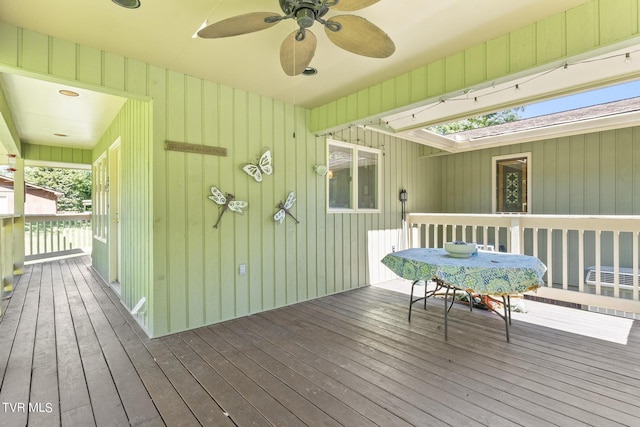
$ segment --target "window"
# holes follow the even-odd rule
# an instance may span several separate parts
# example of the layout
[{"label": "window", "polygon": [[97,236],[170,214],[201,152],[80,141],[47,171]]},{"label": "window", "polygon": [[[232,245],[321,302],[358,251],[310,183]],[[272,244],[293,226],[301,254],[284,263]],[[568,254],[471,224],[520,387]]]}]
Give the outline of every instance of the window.
[{"label": "window", "polygon": [[531,179],[530,181],[531,168],[530,153],[509,155],[493,157],[493,202],[492,204],[494,213],[531,213],[531,208],[530,198],[531,190]]},{"label": "window", "polygon": [[380,150],[329,140],[328,145],[328,206],[329,212],[379,212],[380,172]]},{"label": "window", "polygon": [[94,188],[93,193],[95,199],[94,222],[94,237],[99,240],[106,242],[107,238],[108,218],[108,179],[106,154],[102,154],[93,165]]}]

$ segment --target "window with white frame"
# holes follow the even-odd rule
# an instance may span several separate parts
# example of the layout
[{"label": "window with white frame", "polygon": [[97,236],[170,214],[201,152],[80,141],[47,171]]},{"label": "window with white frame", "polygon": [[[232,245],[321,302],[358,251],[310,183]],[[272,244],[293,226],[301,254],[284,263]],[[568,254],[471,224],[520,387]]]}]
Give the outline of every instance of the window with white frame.
[{"label": "window with white frame", "polygon": [[531,195],[531,153],[521,153],[501,156],[492,157],[493,170],[492,174],[493,182],[493,188],[492,207],[494,213],[531,213],[531,203],[530,199]]},{"label": "window with white frame", "polygon": [[102,154],[93,165],[94,189],[95,206],[93,207],[94,213],[94,238],[104,241],[107,241],[108,222],[108,184],[107,163],[106,154]]},{"label": "window with white frame", "polygon": [[328,181],[327,192],[329,212],[378,212],[380,197],[380,150],[332,140],[328,140],[328,171],[327,175]]}]

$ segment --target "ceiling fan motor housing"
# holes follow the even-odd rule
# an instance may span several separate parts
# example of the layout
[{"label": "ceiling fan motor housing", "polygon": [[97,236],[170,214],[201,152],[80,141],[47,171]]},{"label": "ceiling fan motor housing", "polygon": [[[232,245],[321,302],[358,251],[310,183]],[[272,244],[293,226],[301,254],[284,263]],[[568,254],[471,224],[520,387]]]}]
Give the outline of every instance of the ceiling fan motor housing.
[{"label": "ceiling fan motor housing", "polygon": [[296,20],[300,28],[308,28],[312,26],[315,21],[316,17],[313,10],[305,8],[303,8],[296,11]]},{"label": "ceiling fan motor housing", "polygon": [[279,0],[281,8],[286,15],[295,17],[299,25],[303,28],[309,28],[317,18],[324,16],[329,10],[326,0]]}]

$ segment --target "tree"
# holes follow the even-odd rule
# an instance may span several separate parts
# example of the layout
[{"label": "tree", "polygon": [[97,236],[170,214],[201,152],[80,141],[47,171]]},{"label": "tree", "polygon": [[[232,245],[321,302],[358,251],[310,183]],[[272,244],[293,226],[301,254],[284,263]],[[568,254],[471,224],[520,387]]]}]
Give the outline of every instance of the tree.
[{"label": "tree", "polygon": [[473,129],[481,128],[516,121],[520,119],[520,112],[524,111],[525,107],[518,107],[510,109],[479,116],[428,128],[432,132],[442,135],[447,135]]},{"label": "tree", "polygon": [[84,209],[83,200],[91,199],[92,185],[91,171],[86,170],[40,167],[26,167],[24,175],[26,182],[58,191],[65,194],[58,199],[58,212],[82,212]]}]

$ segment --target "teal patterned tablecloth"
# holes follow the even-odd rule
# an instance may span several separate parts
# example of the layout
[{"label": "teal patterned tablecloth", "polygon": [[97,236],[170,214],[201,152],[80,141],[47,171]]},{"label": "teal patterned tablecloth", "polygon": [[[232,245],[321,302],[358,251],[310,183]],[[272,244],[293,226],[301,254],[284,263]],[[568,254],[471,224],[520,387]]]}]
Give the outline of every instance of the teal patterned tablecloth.
[{"label": "teal patterned tablecloth", "polygon": [[531,291],[545,284],[543,278],[547,268],[538,258],[532,256],[493,252],[486,252],[480,251],[475,255],[468,258],[456,258],[449,256],[445,249],[427,248],[416,248],[391,253],[385,256],[381,262],[399,276],[409,280],[429,280],[437,278],[456,288],[483,295],[494,295],[503,296]]}]

